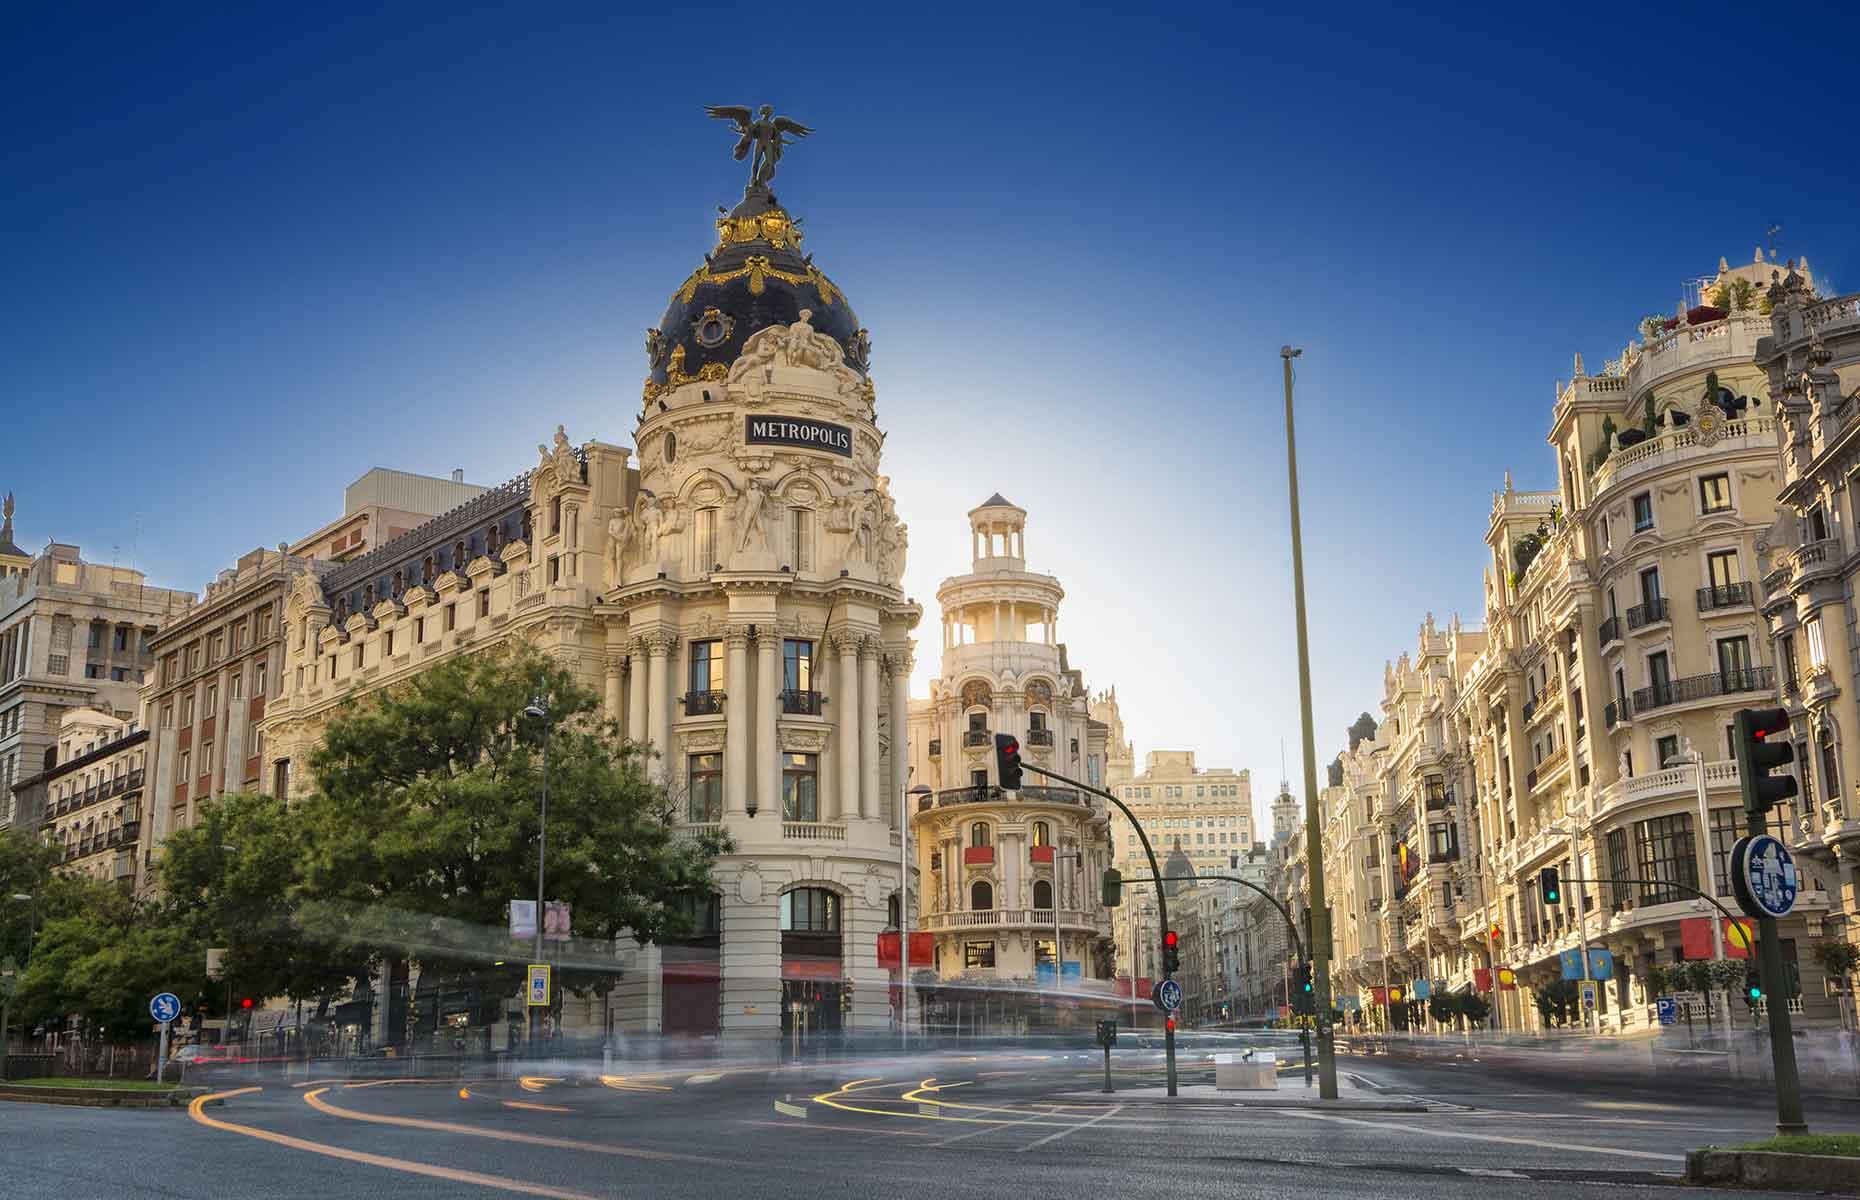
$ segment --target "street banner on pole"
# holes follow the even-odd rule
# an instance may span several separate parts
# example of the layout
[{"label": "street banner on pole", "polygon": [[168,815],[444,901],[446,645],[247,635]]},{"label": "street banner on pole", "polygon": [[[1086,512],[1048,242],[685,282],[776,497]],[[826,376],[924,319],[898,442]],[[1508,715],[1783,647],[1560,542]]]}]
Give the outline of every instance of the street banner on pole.
[{"label": "street banner on pole", "polygon": [[1474,968],[1474,991],[1482,993],[1492,991],[1493,987],[1492,972],[1491,968]]},{"label": "street banner on pole", "polygon": [[509,903],[509,936],[515,940],[533,940],[536,934],[536,904],[534,900],[513,899]]}]

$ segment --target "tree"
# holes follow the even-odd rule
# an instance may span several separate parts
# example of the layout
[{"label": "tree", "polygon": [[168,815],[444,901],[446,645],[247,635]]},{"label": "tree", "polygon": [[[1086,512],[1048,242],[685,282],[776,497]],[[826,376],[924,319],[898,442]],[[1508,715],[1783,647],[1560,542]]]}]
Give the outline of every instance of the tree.
[{"label": "tree", "polygon": [[1844,989],[1848,979],[1860,966],[1860,946],[1829,939],[1818,942],[1811,951],[1812,957],[1828,976]]},{"label": "tree", "polygon": [[1476,993],[1468,993],[1460,996],[1461,1014],[1468,1023],[1475,1026],[1484,1024],[1490,1016],[1491,1004],[1484,996]]},{"label": "tree", "polygon": [[1535,990],[1534,1001],[1546,1025],[1562,1026],[1575,1017],[1579,1010],[1580,994],[1576,980],[1556,980]]},{"label": "tree", "polygon": [[[510,645],[446,661],[345,711],[332,721],[310,763],[319,789],[291,811],[306,832],[300,917],[316,936],[342,935],[377,950],[478,977],[489,986],[515,987],[517,969],[486,966],[499,955],[460,944],[466,930],[503,930],[509,900],[535,895],[544,738],[548,739],[547,895],[571,905],[573,934],[605,943],[625,934],[650,942],[690,933],[694,899],[712,891],[712,863],[727,844],[718,836],[677,837],[665,792],[646,780],[644,747],[622,741],[613,723],[600,719],[597,699],[561,666],[528,646]],[[612,972],[568,967],[557,974],[561,987],[607,988]],[[540,719],[521,716],[534,697],[545,698],[547,715]]]},{"label": "tree", "polygon": [[34,955],[22,977],[19,990],[20,1013],[24,1022],[55,1021],[74,1015],[113,1042],[131,1041],[148,1036],[153,1027],[147,1005],[151,997],[162,991],[174,991],[187,1006],[201,1001],[205,992],[204,960],[190,943],[186,931],[164,920],[153,906],[112,885],[90,882],[78,895],[79,904],[47,921]]},{"label": "tree", "polygon": [[1458,996],[1435,988],[1431,993],[1428,1004],[1429,1014],[1436,1023],[1444,1025],[1452,1025],[1460,1014],[1461,1008]]},{"label": "tree", "polygon": [[305,865],[317,832],[280,798],[231,792],[200,806],[194,824],[174,832],[164,844],[159,871],[166,917],[197,946],[224,948],[226,976],[241,990],[256,997],[281,996],[316,1003],[318,1016],[358,978],[366,976],[375,957],[369,948],[323,924],[306,921]]},{"label": "tree", "polygon": [[[68,911],[94,886],[94,880],[66,875],[56,869],[62,858],[61,851],[22,829],[0,825],[0,962],[11,957],[16,963],[25,964],[32,944],[34,923],[42,924],[51,916]],[[30,901],[14,901],[13,895],[30,896]]]}]

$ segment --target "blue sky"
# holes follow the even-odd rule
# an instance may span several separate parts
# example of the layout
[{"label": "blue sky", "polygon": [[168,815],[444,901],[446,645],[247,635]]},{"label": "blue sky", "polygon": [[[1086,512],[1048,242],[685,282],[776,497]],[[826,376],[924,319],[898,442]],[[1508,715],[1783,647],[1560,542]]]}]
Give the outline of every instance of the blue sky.
[{"label": "blue sky", "polygon": [[937,652],[936,583],[967,567],[966,510],[997,489],[1030,510],[1029,558],[1068,588],[1059,631],[1094,687],[1116,683],[1137,748],[1194,747],[1208,764],[1252,768],[1262,811],[1285,751],[1295,780],[1299,753],[1277,348],[1300,344],[1300,437],[1320,761],[1336,752],[1347,721],[1379,700],[1383,660],[1412,646],[1424,612],[1478,619],[1483,521],[1506,468],[1524,488],[1553,478],[1545,437],[1554,380],[1618,352],[1643,313],[1674,308],[1684,280],[1748,258],[1768,226],[1843,291],[1860,285],[1854,211],[1852,18],[1700,5],[1438,12],[1334,4],[1263,15],[1224,6],[916,6],[903,21],[875,9],[795,10],[717,4],[639,10],[615,5],[270,7],[206,16],[192,8],[11,5],[0,18],[0,485],[19,494],[22,545],[62,539],[193,589],[245,550],[296,537],[337,515],[343,485],[375,464],[496,482],[522,471],[552,430],[625,442],[637,407],[644,331],[713,239],[713,207],[738,197],[743,175],[703,104],[770,102],[819,130],[784,162],[777,189],[872,334],[887,466],[913,537],[907,588],[925,604],[919,691]]}]

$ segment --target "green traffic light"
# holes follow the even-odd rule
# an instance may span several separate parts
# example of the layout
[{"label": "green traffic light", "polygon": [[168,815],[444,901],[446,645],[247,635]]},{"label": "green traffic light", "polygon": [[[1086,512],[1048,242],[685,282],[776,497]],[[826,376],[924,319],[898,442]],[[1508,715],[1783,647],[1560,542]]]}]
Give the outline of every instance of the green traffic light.
[{"label": "green traffic light", "polygon": [[1762,993],[1760,987],[1753,986],[1749,990],[1750,998],[1754,1000],[1762,998]]}]

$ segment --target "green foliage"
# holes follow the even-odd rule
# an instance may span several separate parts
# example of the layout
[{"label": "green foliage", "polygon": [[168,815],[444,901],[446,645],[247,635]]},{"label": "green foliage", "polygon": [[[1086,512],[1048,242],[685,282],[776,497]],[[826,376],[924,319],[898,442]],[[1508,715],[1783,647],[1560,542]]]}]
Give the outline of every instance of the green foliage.
[{"label": "green foliage", "polygon": [[1428,1003],[1429,1014],[1436,1023],[1452,1025],[1461,1014],[1460,997],[1445,991],[1437,984],[1430,992]]},{"label": "green foliage", "polygon": [[1471,1025],[1479,1025],[1488,1021],[1491,1011],[1491,1002],[1483,995],[1476,993],[1467,993],[1460,997],[1461,1016]]},{"label": "green foliage", "polygon": [[1810,952],[1814,960],[1829,976],[1838,980],[1843,979],[1853,974],[1860,965],[1860,946],[1830,939],[1817,942]]},{"label": "green foliage", "polygon": [[1513,545],[1514,563],[1517,575],[1521,577],[1527,572],[1530,565],[1542,548],[1544,541],[1543,535],[1538,531],[1522,535]]},{"label": "green foliage", "polygon": [[[71,879],[54,870],[61,859],[61,852],[25,831],[0,825],[0,961],[10,958],[20,965],[26,963],[34,922],[67,909],[73,896],[83,892],[90,881]],[[11,899],[16,893],[33,898],[24,902]]]},{"label": "green foliage", "polygon": [[1559,979],[1534,990],[1534,1002],[1546,1025],[1561,1026],[1580,1019],[1580,990],[1576,981]]},{"label": "green foliage", "polygon": [[23,1023],[56,1020],[74,1013],[112,1040],[125,1041],[144,1037],[152,1026],[147,1008],[149,999],[160,991],[174,991],[187,1006],[199,1002],[205,991],[204,957],[195,955],[184,931],[161,919],[160,911],[112,885],[94,883],[77,897],[74,909],[54,915],[43,927],[32,959],[21,977],[18,1000]]},{"label": "green foliage", "polygon": [[[711,867],[722,839],[683,840],[673,836],[671,803],[645,776],[643,749],[621,741],[612,723],[599,719],[598,699],[555,662],[527,647],[508,647],[447,661],[337,717],[311,762],[320,789],[292,812],[309,830],[302,892],[328,919],[322,937],[356,926],[391,935],[395,913],[495,929],[505,924],[507,901],[535,895],[544,736],[548,738],[547,896],[571,904],[574,935],[604,940],[628,933],[649,942],[689,933],[689,900],[712,889]],[[442,947],[406,947],[426,964],[447,963],[455,970],[482,969],[482,959]],[[564,987],[607,987],[608,975],[567,970],[558,976]],[[543,720],[520,716],[534,695],[548,698]],[[396,951],[389,938],[371,947],[382,954]]]},{"label": "green foliage", "polygon": [[1668,318],[1661,314],[1655,314],[1645,315],[1638,324],[1644,340],[1651,341],[1663,335],[1665,322]]},{"label": "green foliage", "polygon": [[1758,289],[1749,279],[1737,277],[1715,286],[1708,295],[1708,301],[1712,306],[1730,311],[1749,311],[1758,301]]},{"label": "green foliage", "polygon": [[1860,1157],[1860,1134],[1803,1134],[1799,1135],[1779,1135],[1766,1140],[1741,1146],[1739,1150],[1836,1157]]},{"label": "green foliage", "polygon": [[1612,454],[1616,429],[1612,416],[1605,415],[1600,427],[1601,441],[1588,460],[1588,468],[1591,474],[1607,461]]}]

